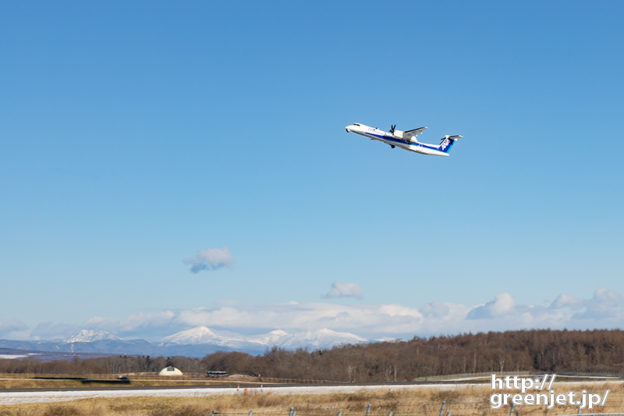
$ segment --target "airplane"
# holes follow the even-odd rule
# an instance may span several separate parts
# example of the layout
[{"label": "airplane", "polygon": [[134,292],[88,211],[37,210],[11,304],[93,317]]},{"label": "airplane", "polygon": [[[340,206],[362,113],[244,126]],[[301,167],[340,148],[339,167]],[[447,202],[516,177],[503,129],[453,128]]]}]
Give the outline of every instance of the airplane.
[{"label": "airplane", "polygon": [[354,123],[345,127],[347,132],[353,132],[362,135],[371,139],[383,142],[389,145],[393,148],[397,146],[403,149],[427,155],[445,156],[449,156],[449,152],[455,141],[464,136],[458,135],[446,135],[442,138],[441,143],[437,145],[422,143],[417,140],[417,136],[423,132],[428,127],[421,127],[416,129],[405,131],[397,130],[395,124],[391,126],[388,132],[358,123]]}]

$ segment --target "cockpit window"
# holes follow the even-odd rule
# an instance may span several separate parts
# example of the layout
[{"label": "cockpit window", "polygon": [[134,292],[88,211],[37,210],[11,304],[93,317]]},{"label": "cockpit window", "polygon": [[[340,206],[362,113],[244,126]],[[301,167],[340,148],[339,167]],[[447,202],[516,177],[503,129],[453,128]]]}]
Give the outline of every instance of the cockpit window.
[{"label": "cockpit window", "polygon": [[360,124],[358,123],[354,123],[355,126],[360,126]]}]

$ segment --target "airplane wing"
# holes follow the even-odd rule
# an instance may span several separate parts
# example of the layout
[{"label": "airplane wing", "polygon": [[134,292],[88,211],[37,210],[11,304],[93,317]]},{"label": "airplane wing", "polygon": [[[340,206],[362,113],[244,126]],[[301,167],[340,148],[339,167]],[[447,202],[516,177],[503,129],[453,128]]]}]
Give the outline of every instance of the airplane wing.
[{"label": "airplane wing", "polygon": [[407,139],[418,135],[422,133],[428,127],[421,127],[416,129],[405,131],[403,134],[403,138]]}]

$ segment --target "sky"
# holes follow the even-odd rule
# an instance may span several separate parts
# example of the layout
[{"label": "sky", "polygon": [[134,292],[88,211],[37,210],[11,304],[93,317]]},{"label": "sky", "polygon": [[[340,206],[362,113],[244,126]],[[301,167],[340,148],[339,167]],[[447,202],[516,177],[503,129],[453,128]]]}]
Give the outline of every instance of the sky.
[{"label": "sky", "polygon": [[[153,325],[154,316],[181,316],[196,311],[225,313],[201,320],[158,320],[162,334],[196,325],[251,330],[328,327],[372,338],[534,327],[620,327],[624,313],[624,266],[621,120],[624,85],[620,2],[459,2],[201,2],[131,2],[25,1],[0,4],[0,278],[4,295],[0,307],[0,338],[58,337],[84,327],[100,327],[129,336],[143,335],[122,324]],[[419,155],[346,133],[344,127],[354,121],[386,129],[393,123],[404,130],[428,125],[420,140],[437,144],[444,134],[463,134],[448,159]],[[378,316],[380,324],[373,328],[360,322],[362,316]],[[236,322],[223,318],[227,313],[246,312]],[[381,317],[408,322],[396,329]],[[310,319],[297,319],[302,308]],[[251,325],[253,314],[264,317]]]}]

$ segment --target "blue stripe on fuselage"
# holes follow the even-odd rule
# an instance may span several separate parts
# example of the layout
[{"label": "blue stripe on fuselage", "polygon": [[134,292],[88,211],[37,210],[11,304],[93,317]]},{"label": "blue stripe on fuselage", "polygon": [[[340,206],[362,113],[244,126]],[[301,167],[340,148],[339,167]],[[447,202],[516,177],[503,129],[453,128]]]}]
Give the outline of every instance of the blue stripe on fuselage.
[{"label": "blue stripe on fuselage", "polygon": [[366,135],[373,136],[380,139],[394,142],[411,146],[423,147],[426,148],[439,151],[443,151],[438,147],[436,146],[432,146],[421,143],[413,143],[406,140],[396,139],[398,138],[387,136],[382,136],[375,134],[369,133],[365,133]]}]

